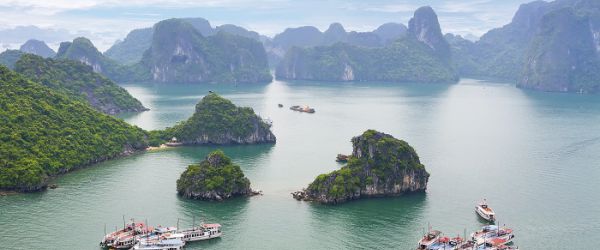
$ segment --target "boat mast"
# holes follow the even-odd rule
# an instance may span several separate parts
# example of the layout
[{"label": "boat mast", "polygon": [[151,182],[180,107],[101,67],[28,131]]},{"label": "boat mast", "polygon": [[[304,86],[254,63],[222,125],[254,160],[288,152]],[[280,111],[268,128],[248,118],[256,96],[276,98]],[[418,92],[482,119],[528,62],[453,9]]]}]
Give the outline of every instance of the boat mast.
[{"label": "boat mast", "polygon": [[122,215],[123,225],[123,229],[127,228],[126,227],[125,217],[126,216]]}]

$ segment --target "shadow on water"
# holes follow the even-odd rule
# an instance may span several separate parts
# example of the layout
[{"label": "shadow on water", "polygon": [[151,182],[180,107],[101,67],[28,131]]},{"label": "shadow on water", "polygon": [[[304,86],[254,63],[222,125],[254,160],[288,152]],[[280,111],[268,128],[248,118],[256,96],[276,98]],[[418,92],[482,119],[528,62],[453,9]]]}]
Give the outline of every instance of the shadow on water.
[{"label": "shadow on water", "polygon": [[266,144],[246,145],[209,145],[203,146],[199,145],[195,146],[188,146],[177,148],[172,151],[176,152],[180,156],[186,158],[197,158],[202,159],[211,152],[215,150],[222,150],[227,155],[235,161],[237,160],[244,161],[251,159],[261,158],[268,154],[273,148],[275,144]]},{"label": "shadow on water", "polygon": [[[414,239],[418,239],[422,232],[409,230],[415,225],[423,223],[423,212],[427,205],[427,193],[414,193],[396,197],[386,197],[356,200],[343,204],[336,205],[310,204],[312,226],[315,230],[316,238],[328,232],[336,232],[337,238],[333,244],[343,242],[342,248],[369,248],[374,245],[386,249],[396,248],[413,244]],[[377,241],[382,238],[389,239],[384,242]],[[325,238],[320,240],[324,242],[328,242]],[[327,248],[337,246],[328,246]]]}]

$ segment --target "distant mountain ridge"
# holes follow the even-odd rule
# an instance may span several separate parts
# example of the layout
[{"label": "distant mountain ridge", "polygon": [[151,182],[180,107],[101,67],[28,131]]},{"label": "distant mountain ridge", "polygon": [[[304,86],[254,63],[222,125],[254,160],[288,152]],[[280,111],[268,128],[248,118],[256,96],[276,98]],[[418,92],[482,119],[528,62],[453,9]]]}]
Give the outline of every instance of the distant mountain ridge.
[{"label": "distant mountain ridge", "polygon": [[189,22],[179,19],[170,19],[159,22],[154,26],[153,39],[151,46],[145,53],[140,63],[136,66],[136,70],[140,75],[148,77],[148,80],[158,82],[205,83],[229,82],[234,83],[244,83],[267,82],[272,80],[268,67],[267,56],[261,43],[256,40],[226,33],[221,31],[214,35],[205,37]]},{"label": "distant mountain ridge", "polygon": [[[141,60],[145,51],[150,48],[154,30],[150,27],[148,28],[136,29],[129,32],[129,33],[123,41],[118,41],[105,52],[104,55],[121,64],[130,65],[137,63]],[[257,32],[251,31],[239,26],[228,24],[212,27],[209,21],[203,18],[183,18],[179,19],[191,24],[202,36],[213,36],[221,31],[236,35],[253,39],[260,40],[261,36]]]},{"label": "distant mountain ridge", "polygon": [[[329,46],[304,47],[294,46],[286,54],[284,58],[279,64],[276,71],[276,77],[280,79],[301,80],[346,81],[375,81],[398,82],[443,83],[457,82],[458,75],[450,63],[451,59],[450,47],[442,35],[436,13],[429,7],[423,7],[416,10],[413,18],[411,19],[407,35],[397,39],[391,44],[380,47],[368,47],[339,42]],[[343,34],[339,26],[333,24],[328,31],[333,29],[338,31],[325,33]]]},{"label": "distant mountain ridge", "polygon": [[19,50],[25,53],[28,53],[36,55],[47,58],[54,57],[57,53],[49,47],[48,46],[45,42],[39,40],[31,39],[27,41],[22,45],[21,46]]}]

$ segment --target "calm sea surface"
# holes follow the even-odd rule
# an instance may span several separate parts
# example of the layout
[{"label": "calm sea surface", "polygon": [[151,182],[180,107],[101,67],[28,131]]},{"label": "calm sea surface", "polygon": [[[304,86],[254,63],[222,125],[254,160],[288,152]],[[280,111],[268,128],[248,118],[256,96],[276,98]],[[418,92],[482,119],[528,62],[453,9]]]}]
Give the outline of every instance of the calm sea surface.
[{"label": "calm sea surface", "polygon": [[[278,139],[276,145],[185,147],[141,154],[109,161],[70,173],[57,179],[58,188],[44,192],[0,197],[0,232],[2,249],[96,249],[106,227],[109,232],[122,225],[122,216],[144,220],[154,225],[175,225],[179,217],[181,228],[190,225],[193,219],[221,223],[225,234],[221,239],[188,244],[186,249],[332,249],[355,248],[380,249],[413,249],[427,224],[451,236],[473,231],[485,224],[474,213],[474,204],[485,196],[496,211],[500,222],[515,229],[515,244],[522,249],[586,249],[592,247],[600,231],[600,96],[527,92],[506,84],[465,79],[455,85],[427,85],[368,83],[335,83],[275,82],[263,85],[219,86],[131,84],[124,86],[152,111],[121,116],[127,121],[145,129],[161,129],[191,116],[196,103],[210,90],[218,92],[238,105],[252,107],[258,114],[273,121],[273,130]],[[408,141],[417,151],[431,176],[426,194],[356,201],[336,206],[317,205],[292,199],[290,193],[304,187],[318,175],[341,167],[334,161],[336,154],[351,152],[350,139],[367,129],[376,129]],[[182,199],[175,193],[176,180],[187,165],[202,160],[207,153],[220,147],[239,164],[252,183],[253,188],[263,190],[264,195],[250,198],[238,198],[222,202],[209,202]],[[314,114],[292,112],[288,106],[305,104],[312,106],[318,111]]]}]

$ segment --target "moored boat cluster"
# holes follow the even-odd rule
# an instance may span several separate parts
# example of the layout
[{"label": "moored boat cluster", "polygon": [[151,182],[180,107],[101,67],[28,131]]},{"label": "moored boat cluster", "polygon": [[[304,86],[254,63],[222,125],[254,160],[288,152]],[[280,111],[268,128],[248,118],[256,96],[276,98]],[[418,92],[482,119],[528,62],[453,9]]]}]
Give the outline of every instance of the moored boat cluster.
[{"label": "moored boat cluster", "polygon": [[198,226],[194,225],[191,229],[180,230],[176,227],[153,227],[149,226],[145,223],[139,222],[135,222],[133,221],[125,225],[123,229],[119,230],[105,235],[100,243],[101,247],[113,249],[132,249],[173,250],[179,250],[183,248],[187,242],[205,240],[220,237],[222,233],[220,224],[202,224]]},{"label": "moored boat cluster", "polygon": [[[418,242],[417,250],[506,250],[519,249],[515,246],[512,246],[512,242],[515,237],[511,228],[505,226],[493,225],[486,225],[479,230],[470,234],[470,236],[467,240],[466,233],[464,239],[459,236],[452,238],[443,235],[441,231],[429,229],[429,230]],[[475,207],[476,213],[482,218],[490,222],[496,221],[495,213],[488,205],[485,199]]]}]

